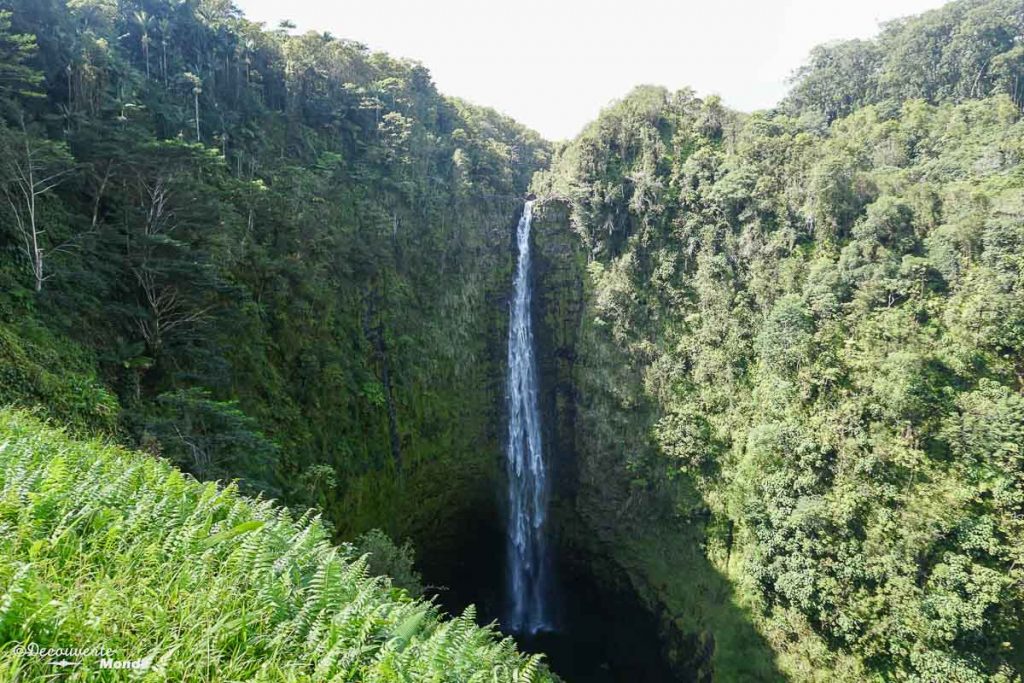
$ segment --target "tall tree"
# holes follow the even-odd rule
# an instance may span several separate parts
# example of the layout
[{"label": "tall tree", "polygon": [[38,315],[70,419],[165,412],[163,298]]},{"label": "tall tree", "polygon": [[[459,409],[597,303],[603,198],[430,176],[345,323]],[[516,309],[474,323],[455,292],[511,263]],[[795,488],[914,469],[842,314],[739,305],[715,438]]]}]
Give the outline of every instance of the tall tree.
[{"label": "tall tree", "polygon": [[43,218],[43,203],[46,197],[74,171],[72,161],[64,145],[31,136],[22,121],[21,130],[0,127],[0,187],[16,229],[21,238],[23,251],[30,264],[35,291],[39,292],[50,275],[44,268],[49,252],[68,249],[71,240],[55,245]]}]

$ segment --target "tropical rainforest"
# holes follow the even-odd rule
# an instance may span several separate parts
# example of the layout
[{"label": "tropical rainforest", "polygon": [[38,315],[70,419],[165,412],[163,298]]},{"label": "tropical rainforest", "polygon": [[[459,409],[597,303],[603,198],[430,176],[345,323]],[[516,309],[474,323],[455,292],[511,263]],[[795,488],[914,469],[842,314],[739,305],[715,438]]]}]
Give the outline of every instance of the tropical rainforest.
[{"label": "tropical rainforest", "polygon": [[[550,529],[568,589],[575,571],[591,576],[595,596],[624,595],[651,620],[649,633],[607,613],[608,641],[665,663],[646,679],[603,666],[600,680],[1020,682],[1024,669],[1024,11],[1021,0],[964,0],[883,26],[877,38],[828,44],[812,50],[783,101],[769,111],[733,112],[716,97],[641,85],[610,106],[575,139],[553,143],[503,115],[438,92],[426,68],[328,34],[253,24],[228,0],[0,0],[0,680],[33,681],[60,675],[31,648],[104,648],[145,663],[147,680],[590,681],[501,633],[492,594],[475,586],[503,532],[505,351],[516,226],[527,194],[535,195],[532,238],[540,406],[553,480]],[[121,680],[86,661],[67,680]]]}]

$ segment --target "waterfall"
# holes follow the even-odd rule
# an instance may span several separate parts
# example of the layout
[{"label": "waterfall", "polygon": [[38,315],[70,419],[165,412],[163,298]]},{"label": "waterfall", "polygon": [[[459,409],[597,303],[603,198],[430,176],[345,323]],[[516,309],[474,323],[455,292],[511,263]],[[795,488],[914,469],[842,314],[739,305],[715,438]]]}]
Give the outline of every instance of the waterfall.
[{"label": "waterfall", "polygon": [[547,473],[543,454],[538,396],[538,376],[531,317],[532,298],[530,240],[533,201],[527,201],[517,228],[518,259],[515,272],[514,293],[510,314],[506,397],[508,417],[507,465],[509,505],[508,528],[508,611],[505,626],[512,631],[534,633],[551,627],[547,599],[548,563],[545,530],[547,507]]}]

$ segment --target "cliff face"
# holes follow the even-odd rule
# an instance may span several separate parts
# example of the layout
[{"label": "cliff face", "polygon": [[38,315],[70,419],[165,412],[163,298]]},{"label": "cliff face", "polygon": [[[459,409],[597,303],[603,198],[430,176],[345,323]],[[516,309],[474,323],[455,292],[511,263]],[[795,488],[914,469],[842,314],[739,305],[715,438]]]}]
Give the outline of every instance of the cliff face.
[{"label": "cliff face", "polygon": [[[406,439],[409,446],[433,445],[433,450],[399,481],[388,471],[369,480],[366,493],[357,503],[364,508],[368,525],[394,523],[398,538],[408,534],[417,549],[417,563],[431,584],[447,587],[439,595],[445,608],[457,612],[474,603],[483,615],[497,617],[501,600],[504,521],[504,449],[507,425],[503,411],[507,357],[509,284],[512,277],[513,253],[505,238],[509,225],[515,226],[522,205],[512,199],[499,202],[491,210],[460,218],[460,223],[472,223],[482,235],[482,246],[468,259],[467,289],[448,295],[472,302],[472,312],[464,318],[443,321],[437,335],[462,348],[463,367],[421,388],[422,397],[402,414],[408,420],[418,419],[420,426],[408,429]],[[431,349],[418,348],[411,353],[432,353]],[[434,409],[440,404],[445,410],[440,416]]]},{"label": "cliff face", "polygon": [[[569,204],[559,199],[541,199],[535,207],[533,229],[535,276],[534,313],[545,444],[554,475],[552,508],[553,534],[558,551],[564,607],[569,614],[585,592],[591,602],[581,610],[590,618],[608,611],[638,610],[629,622],[644,625],[645,636],[661,643],[643,643],[647,655],[665,660],[674,680],[711,680],[715,638],[702,622],[682,617],[693,605],[672,604],[667,581],[657,585],[656,575],[680,544],[661,532],[657,518],[635,504],[640,499],[622,465],[621,452],[643,447],[646,419],[642,407],[615,394],[632,383],[615,379],[617,373],[629,371],[628,359],[616,357],[616,349],[601,340],[601,330],[594,327],[593,291],[588,285],[586,248],[578,235],[571,229]],[[626,630],[607,624],[603,627],[622,643],[636,638]],[[698,574],[677,551],[671,570]]]},{"label": "cliff face", "polygon": [[532,229],[534,262],[535,294],[533,301],[538,364],[541,388],[540,407],[545,418],[543,422],[543,437],[555,479],[555,493],[559,500],[575,496],[577,479],[576,464],[576,360],[584,303],[585,258],[577,238],[568,229],[569,207],[560,200],[540,201],[535,207]]},{"label": "cliff face", "polygon": [[[0,216],[0,402],[24,405],[86,432],[103,431],[168,459],[200,479],[234,480],[299,509],[318,507],[342,541],[375,527],[414,541],[429,581],[444,584],[473,525],[499,523],[506,295],[511,257],[505,238],[533,172],[547,165],[548,142],[505,116],[438,93],[426,68],[323,35],[268,31],[233,11],[198,12],[193,4],[147,0],[147,15],[167,38],[157,66],[123,28],[137,24],[133,6],[115,3],[97,24],[91,5],[15,1],[0,11],[0,43],[21,46],[3,58],[24,77],[27,99],[4,92],[5,116],[24,125],[0,125],[0,159],[45,158],[48,182],[39,255],[46,253],[45,272],[17,254],[22,238],[9,217]],[[178,107],[172,75],[185,73],[193,85],[188,107]],[[282,55],[300,55],[310,69],[288,70]],[[88,24],[88,37],[69,46],[51,36],[80,34]],[[0,164],[0,185],[10,184],[9,165]],[[89,63],[89,76],[71,67]],[[240,44],[250,44],[242,66]]]}]

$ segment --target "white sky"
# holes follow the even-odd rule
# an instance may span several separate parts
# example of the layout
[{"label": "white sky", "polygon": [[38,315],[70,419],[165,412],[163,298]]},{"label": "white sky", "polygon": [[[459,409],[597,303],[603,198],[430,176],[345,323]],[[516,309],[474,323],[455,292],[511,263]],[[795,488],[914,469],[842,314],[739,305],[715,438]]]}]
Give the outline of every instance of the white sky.
[{"label": "white sky", "polygon": [[234,0],[250,19],[274,26],[282,19],[291,19],[300,30],[327,31],[397,56],[419,60],[429,69],[442,92],[498,109],[553,140],[575,136],[606,105],[640,83],[660,84],[675,89],[689,85],[701,95],[719,94],[730,107],[747,111],[772,106],[785,94],[787,78],[814,45],[839,38],[869,37],[877,32],[879,22],[943,5],[943,0],[580,0],[290,0]]}]

